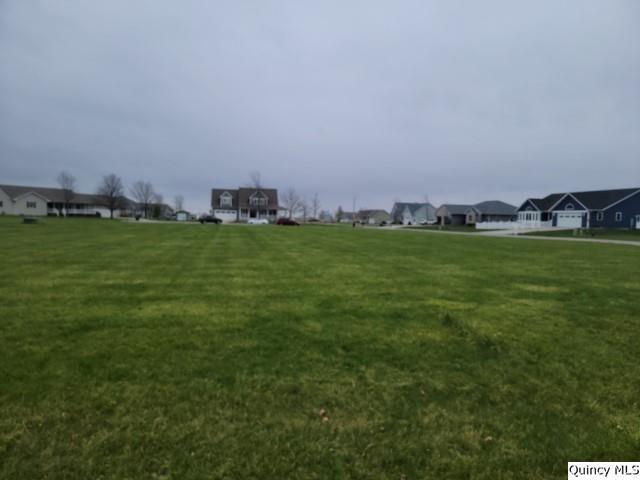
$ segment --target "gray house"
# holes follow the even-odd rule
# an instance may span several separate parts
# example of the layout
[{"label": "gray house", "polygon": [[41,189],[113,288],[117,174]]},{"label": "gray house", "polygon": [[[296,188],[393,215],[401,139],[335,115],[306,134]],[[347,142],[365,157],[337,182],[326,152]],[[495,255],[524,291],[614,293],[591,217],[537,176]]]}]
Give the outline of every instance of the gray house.
[{"label": "gray house", "polygon": [[436,211],[437,222],[442,225],[448,224],[453,225],[463,225],[466,223],[467,213],[473,206],[472,205],[456,204],[442,204]]},{"label": "gray house", "polygon": [[429,224],[436,223],[436,208],[430,203],[395,202],[390,214],[392,223],[396,224],[411,225]]},{"label": "gray house", "polygon": [[365,210],[360,210],[357,215],[357,219],[360,223],[365,224],[374,224],[389,223],[391,220],[389,213],[384,210],[380,209],[369,209]]},{"label": "gray house", "polygon": [[466,216],[465,224],[474,225],[477,223],[486,222],[506,222],[515,221],[517,218],[517,207],[498,200],[481,202],[472,206],[465,212]]}]

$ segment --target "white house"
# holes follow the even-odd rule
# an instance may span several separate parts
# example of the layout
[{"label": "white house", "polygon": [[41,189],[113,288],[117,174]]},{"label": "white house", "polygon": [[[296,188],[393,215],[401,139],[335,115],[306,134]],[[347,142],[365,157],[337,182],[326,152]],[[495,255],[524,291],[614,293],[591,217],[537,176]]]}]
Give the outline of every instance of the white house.
[{"label": "white house", "polygon": [[[57,216],[61,215],[74,216],[85,216],[109,218],[110,212],[106,198],[96,195],[73,193],[65,208],[65,193],[64,189],[54,188],[6,185],[0,185],[0,214],[11,215],[36,216]],[[127,215],[136,204],[130,200],[122,198],[123,208],[114,210],[114,217]]]}]

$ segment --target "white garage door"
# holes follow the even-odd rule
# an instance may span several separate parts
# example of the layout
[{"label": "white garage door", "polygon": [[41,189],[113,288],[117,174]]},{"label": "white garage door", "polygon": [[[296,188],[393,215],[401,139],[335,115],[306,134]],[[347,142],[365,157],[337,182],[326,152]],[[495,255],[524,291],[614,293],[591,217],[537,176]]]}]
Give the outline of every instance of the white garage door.
[{"label": "white garage door", "polygon": [[582,213],[557,213],[557,227],[576,228],[582,228]]},{"label": "white garage door", "polygon": [[231,211],[227,210],[215,210],[214,212],[214,216],[221,219],[224,223],[228,223],[237,221],[237,217],[236,212]]}]

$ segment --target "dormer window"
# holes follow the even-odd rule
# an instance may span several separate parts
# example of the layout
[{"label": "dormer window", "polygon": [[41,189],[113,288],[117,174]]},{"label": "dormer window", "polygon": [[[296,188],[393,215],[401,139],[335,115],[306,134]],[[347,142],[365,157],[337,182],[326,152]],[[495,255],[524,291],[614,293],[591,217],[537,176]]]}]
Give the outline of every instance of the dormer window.
[{"label": "dormer window", "polygon": [[220,205],[223,207],[232,207],[232,195],[227,192],[224,192],[220,197]]},{"label": "dormer window", "polygon": [[260,192],[257,192],[250,196],[250,205],[253,206],[264,207],[268,205],[268,199],[264,193]]}]

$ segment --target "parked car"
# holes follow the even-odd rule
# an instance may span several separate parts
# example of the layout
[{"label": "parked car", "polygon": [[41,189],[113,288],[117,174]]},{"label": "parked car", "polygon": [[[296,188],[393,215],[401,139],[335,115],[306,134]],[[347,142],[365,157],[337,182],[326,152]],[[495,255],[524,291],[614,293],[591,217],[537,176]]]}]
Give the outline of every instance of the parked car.
[{"label": "parked car", "polygon": [[295,226],[299,226],[300,224],[294,220],[289,218],[287,218],[281,217],[283,218],[279,218],[276,223],[279,225],[286,225]]},{"label": "parked car", "polygon": [[256,225],[269,224],[268,220],[263,218],[261,219],[249,219],[247,223],[249,224]]},{"label": "parked car", "polygon": [[209,223],[219,224],[223,222],[221,219],[211,215],[204,215],[199,218],[199,222],[202,224]]}]

